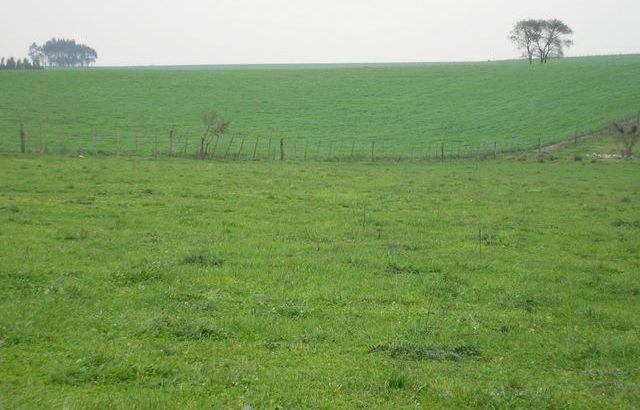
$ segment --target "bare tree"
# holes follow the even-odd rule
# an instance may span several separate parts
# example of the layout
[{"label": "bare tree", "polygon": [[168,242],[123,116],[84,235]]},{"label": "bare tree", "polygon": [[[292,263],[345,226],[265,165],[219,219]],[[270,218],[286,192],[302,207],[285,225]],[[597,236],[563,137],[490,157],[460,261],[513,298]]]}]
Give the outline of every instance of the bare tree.
[{"label": "bare tree", "polygon": [[545,21],[542,27],[542,35],[538,38],[536,43],[538,56],[541,64],[547,64],[549,57],[560,57],[564,56],[563,48],[573,46],[573,41],[565,37],[574,33],[572,32],[574,31],[563,22],[557,19],[554,19]]},{"label": "bare tree", "polygon": [[531,65],[535,56],[541,64],[546,64],[550,58],[564,56],[564,47],[570,47],[574,43],[566,37],[573,33],[572,29],[558,19],[545,20],[535,19],[530,19],[517,22],[510,34],[509,39],[515,43],[518,48],[522,50],[523,56],[527,58]]},{"label": "bare tree", "polygon": [[639,125],[635,124],[628,129],[617,123],[613,123],[614,127],[618,133],[617,136],[618,141],[620,142],[623,148],[622,154],[623,158],[630,157],[633,155],[633,151],[635,146],[640,138],[640,134],[638,132],[638,126]]},{"label": "bare tree", "polygon": [[203,113],[203,122],[205,126],[205,130],[200,139],[200,146],[199,157],[202,159],[206,159],[209,153],[210,145],[215,139],[217,145],[217,139],[226,132],[232,121],[226,121],[219,117],[217,113],[213,111]]},{"label": "bare tree", "polygon": [[523,56],[527,58],[531,65],[533,62],[533,58],[537,50],[536,46],[542,34],[542,28],[544,21],[540,20],[530,19],[528,20],[522,20],[517,22],[510,34],[509,39],[515,43],[518,48],[522,50]]}]

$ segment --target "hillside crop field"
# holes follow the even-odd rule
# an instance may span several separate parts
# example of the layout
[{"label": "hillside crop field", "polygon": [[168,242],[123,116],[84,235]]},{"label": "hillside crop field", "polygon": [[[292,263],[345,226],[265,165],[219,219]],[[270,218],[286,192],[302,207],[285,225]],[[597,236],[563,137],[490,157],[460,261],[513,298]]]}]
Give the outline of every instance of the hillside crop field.
[{"label": "hillside crop field", "polygon": [[[486,161],[339,163],[328,162],[202,161],[174,158],[93,157],[2,154],[0,164],[0,408],[634,408],[640,401],[640,286],[638,280],[640,262],[639,161],[590,157],[591,153],[617,150],[607,138],[587,141],[544,156],[500,157]],[[35,87],[37,75],[56,81],[40,87],[63,91],[62,85],[98,79],[102,90],[77,101],[64,92],[56,119],[82,109],[77,118],[88,129],[107,112],[106,103],[124,97],[122,76],[165,83],[170,88],[150,91],[156,96],[169,96],[178,71],[96,71],[35,73],[28,81],[16,75],[11,87]],[[272,70],[270,82],[254,78],[259,72],[183,71],[196,81],[214,81],[217,75],[238,80],[246,90],[289,76],[322,79],[330,71]],[[370,74],[366,94],[380,92],[371,84],[377,69],[346,69],[332,78],[354,85]],[[623,116],[626,110],[609,101],[600,108],[558,104],[554,108]],[[127,121],[146,106],[135,97],[127,107],[112,104],[113,116]],[[243,128],[257,127],[238,99],[229,112]],[[601,96],[581,84],[565,98],[598,100]],[[168,119],[185,121],[205,99],[200,97]],[[437,67],[399,68],[388,74],[397,81],[410,69],[414,76]],[[303,129],[308,118],[293,117],[288,133]],[[496,130],[522,129],[516,120],[503,124],[494,118]],[[515,65],[479,66],[539,75]],[[595,58],[589,62],[593,74],[611,69]],[[549,137],[562,130],[562,121],[552,121],[545,129]],[[160,103],[147,105],[154,115],[172,111]],[[417,128],[394,136],[418,139]],[[610,59],[628,69],[636,59]],[[54,104],[52,94],[29,104]],[[309,136],[323,137],[321,128],[309,126]],[[287,102],[273,100],[283,114],[293,95]],[[562,72],[571,61],[548,68]],[[353,110],[361,96],[343,106]],[[453,70],[460,74],[471,68],[463,65]]]},{"label": "hillside crop field", "polygon": [[400,155],[437,156],[444,141],[447,154],[488,151],[530,147],[565,139],[609,125],[611,121],[634,116],[640,107],[640,55],[576,58],[557,60],[543,66],[530,66],[523,61],[443,64],[389,64],[322,66],[235,66],[223,67],[99,69],[0,73],[0,150],[17,152],[19,148],[18,128],[21,122],[25,124],[28,151],[68,151],[151,154],[167,152],[169,129],[175,129],[174,152],[193,153],[204,128],[201,119],[202,112],[213,110],[232,122],[231,132],[223,144],[224,150],[249,156],[255,148],[259,157],[272,157],[278,139],[285,139],[288,158],[301,158],[305,149],[310,157],[331,158],[349,155],[368,157],[373,141],[379,156]]}]

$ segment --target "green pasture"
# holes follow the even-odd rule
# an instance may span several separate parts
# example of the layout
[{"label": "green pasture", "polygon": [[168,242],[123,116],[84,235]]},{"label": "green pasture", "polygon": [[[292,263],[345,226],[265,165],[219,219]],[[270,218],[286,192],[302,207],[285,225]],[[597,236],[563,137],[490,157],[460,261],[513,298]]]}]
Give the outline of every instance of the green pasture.
[{"label": "green pasture", "polygon": [[[640,401],[640,284],[640,192],[638,160],[603,159],[594,155],[618,150],[609,139],[598,138],[539,157],[531,154],[480,161],[341,163],[330,162],[202,161],[174,158],[93,157],[2,154],[0,164],[0,408],[284,408],[635,408]],[[197,110],[217,105],[247,133],[344,139],[351,131],[413,144],[423,136],[461,138],[479,142],[492,133],[536,136],[526,125],[543,109],[554,115],[539,128],[546,138],[565,137],[567,126],[591,127],[630,112],[629,105],[610,101],[591,87],[562,82],[555,95],[577,103],[534,108],[520,99],[511,103],[491,92],[515,97],[519,75],[570,78],[568,67],[587,66],[573,77],[609,80],[602,89],[636,102],[626,91],[639,83],[630,74],[638,65],[638,57],[572,60],[532,69],[515,63],[439,66],[253,71],[164,71],[122,70],[58,71],[2,75],[3,89],[10,87],[24,118],[38,118],[39,106],[48,129],[64,130],[68,118],[84,132],[121,121],[133,130],[179,124],[197,130]],[[468,115],[456,105],[439,111],[442,101],[456,101],[470,87],[487,98],[487,118],[478,115],[481,98],[470,98]],[[450,83],[452,91],[417,103],[437,80]],[[412,123],[427,111],[449,121]],[[2,133],[14,132],[14,121],[2,116]],[[383,119],[405,114],[394,127]],[[18,90],[50,90],[28,97]],[[606,76],[616,66],[620,77]],[[542,98],[526,80],[535,99]],[[520,110],[524,124],[513,117]],[[315,99],[304,94],[313,87]],[[329,101],[339,94],[335,108]]]},{"label": "green pasture", "polygon": [[201,116],[204,111],[214,110],[232,122],[232,128],[218,149],[219,154],[266,157],[273,158],[279,139],[285,139],[287,158],[323,158],[369,157],[373,142],[377,156],[439,156],[444,142],[446,155],[466,155],[473,153],[531,147],[569,138],[607,126],[613,120],[634,116],[640,109],[640,55],[605,57],[569,58],[531,66],[522,61],[471,63],[277,66],[180,67],[71,70],[49,70],[34,72],[0,72],[0,151],[19,151],[19,123],[25,124],[28,151],[66,152],[73,151],[148,155],[167,153],[169,129],[175,129],[172,152],[191,154],[197,150],[197,141],[203,130]]}]

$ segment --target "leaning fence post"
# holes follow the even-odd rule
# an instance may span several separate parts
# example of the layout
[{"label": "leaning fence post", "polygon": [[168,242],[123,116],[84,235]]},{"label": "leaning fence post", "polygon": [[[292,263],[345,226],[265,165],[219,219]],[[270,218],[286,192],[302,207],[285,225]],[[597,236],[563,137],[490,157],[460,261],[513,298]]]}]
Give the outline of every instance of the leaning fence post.
[{"label": "leaning fence post", "polygon": [[225,158],[227,157],[229,153],[234,140],[234,135],[232,135],[228,146],[227,147],[225,154],[224,153]]},{"label": "leaning fence post", "polygon": [[24,154],[26,151],[26,140],[25,142],[26,137],[25,135],[24,124],[22,123],[20,123],[20,152]]},{"label": "leaning fence post", "polygon": [[284,141],[282,137],[280,140],[280,161],[284,161],[285,156],[284,149]]},{"label": "leaning fence post", "polygon": [[237,156],[238,159],[240,159],[245,139],[245,137],[243,134],[239,150]]}]

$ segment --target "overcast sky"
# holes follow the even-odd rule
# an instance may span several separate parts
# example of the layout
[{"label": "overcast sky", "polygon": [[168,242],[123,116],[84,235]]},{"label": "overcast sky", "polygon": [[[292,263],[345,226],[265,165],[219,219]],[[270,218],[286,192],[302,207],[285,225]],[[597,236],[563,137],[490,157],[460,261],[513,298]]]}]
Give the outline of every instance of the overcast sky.
[{"label": "overcast sky", "polygon": [[557,17],[573,28],[575,45],[566,55],[583,55],[640,53],[640,0],[544,0],[532,1],[510,0],[278,0],[55,0],[3,1],[0,27],[0,56],[26,56],[29,45],[34,41],[40,44],[53,37],[74,39],[95,48],[99,54],[98,65],[148,65],[205,64],[368,62],[455,61],[507,59],[520,56],[506,37],[517,19]]}]

